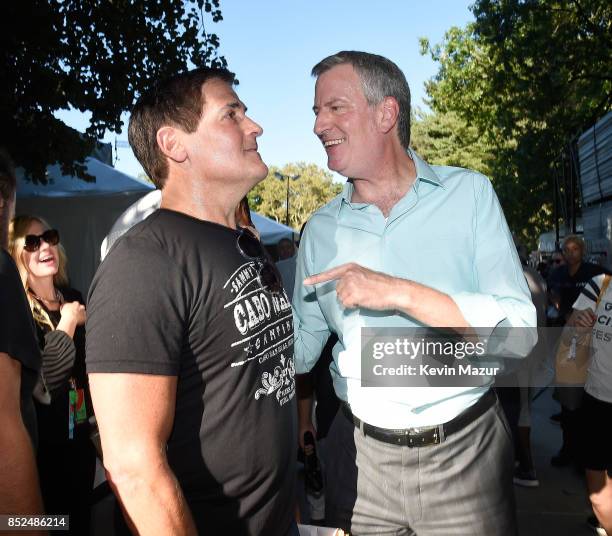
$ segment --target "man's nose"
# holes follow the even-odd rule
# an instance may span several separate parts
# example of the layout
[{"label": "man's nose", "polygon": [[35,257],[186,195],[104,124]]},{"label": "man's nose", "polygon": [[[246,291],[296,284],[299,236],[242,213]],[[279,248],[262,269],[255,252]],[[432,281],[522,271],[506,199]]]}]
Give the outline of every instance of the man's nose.
[{"label": "man's nose", "polygon": [[248,124],[247,130],[248,134],[253,134],[257,137],[261,136],[263,133],[263,128],[257,123],[249,117],[247,117],[247,126]]},{"label": "man's nose", "polygon": [[320,110],[316,116],[313,130],[315,134],[319,137],[321,137],[325,131],[329,129],[329,122],[327,114]]}]

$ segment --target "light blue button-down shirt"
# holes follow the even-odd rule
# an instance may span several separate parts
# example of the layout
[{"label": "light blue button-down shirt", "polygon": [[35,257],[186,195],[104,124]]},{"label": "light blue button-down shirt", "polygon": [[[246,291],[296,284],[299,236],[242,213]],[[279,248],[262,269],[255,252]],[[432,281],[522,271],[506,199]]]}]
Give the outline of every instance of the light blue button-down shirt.
[{"label": "light blue button-down shirt", "polygon": [[[466,169],[429,165],[409,150],[416,167],[417,181],[392,209],[387,220],[376,205],[351,202],[353,185],[347,181],[341,194],[316,212],[308,222],[299,250],[293,302],[294,310],[296,372],[305,373],[314,366],[330,333],[337,332],[339,339],[333,350],[333,361],[330,367],[337,396],[349,403],[354,414],[366,422],[385,428],[402,428],[434,425],[449,421],[476,401],[492,382],[491,378],[481,387],[361,387],[361,327],[415,327],[423,325],[408,315],[362,309],[344,309],[337,300],[334,281],[314,286],[303,286],[304,278],[348,262],[354,262],[371,269],[426,285],[449,295],[456,303],[466,320],[474,327],[536,327],[536,314],[513,241],[497,198],[486,176]],[[529,329],[525,331],[523,355],[535,344],[537,335]]]}]

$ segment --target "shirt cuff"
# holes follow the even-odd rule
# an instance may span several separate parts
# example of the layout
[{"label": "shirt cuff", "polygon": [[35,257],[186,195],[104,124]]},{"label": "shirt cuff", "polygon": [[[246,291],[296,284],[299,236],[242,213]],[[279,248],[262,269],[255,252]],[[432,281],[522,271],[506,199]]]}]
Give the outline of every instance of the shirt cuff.
[{"label": "shirt cuff", "polygon": [[501,322],[505,319],[507,315],[494,298],[493,296],[482,294],[465,292],[461,292],[456,294],[452,294],[451,297],[454,301],[470,326],[476,328],[491,328],[491,331]]}]

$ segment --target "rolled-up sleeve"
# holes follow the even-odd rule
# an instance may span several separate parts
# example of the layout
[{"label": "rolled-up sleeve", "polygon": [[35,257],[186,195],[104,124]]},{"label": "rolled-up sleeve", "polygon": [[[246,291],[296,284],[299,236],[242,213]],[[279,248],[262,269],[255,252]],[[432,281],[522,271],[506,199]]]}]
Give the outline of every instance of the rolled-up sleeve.
[{"label": "rolled-up sleeve", "polygon": [[330,330],[319,305],[314,286],[305,286],[302,280],[313,274],[312,270],[313,262],[313,247],[308,228],[306,228],[300,246],[298,254],[293,299],[293,317],[295,334],[294,349],[294,356],[296,372],[300,374],[306,373],[312,369],[318,360],[330,334]]},{"label": "rolled-up sleeve", "polygon": [[474,174],[475,215],[473,224],[474,246],[473,271],[476,290],[471,292],[463,291],[450,295],[470,325],[479,328],[490,328],[491,334],[496,328],[515,328],[505,330],[507,342],[503,351],[501,347],[495,351],[519,357],[527,355],[537,341],[537,324],[536,313],[518,255],[501,207],[492,186],[487,178],[478,174]]}]

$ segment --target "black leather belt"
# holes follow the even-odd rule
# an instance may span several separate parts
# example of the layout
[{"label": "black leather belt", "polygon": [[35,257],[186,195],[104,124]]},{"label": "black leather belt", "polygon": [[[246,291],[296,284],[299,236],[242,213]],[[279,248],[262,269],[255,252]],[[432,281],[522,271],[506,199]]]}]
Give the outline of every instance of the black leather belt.
[{"label": "black leather belt", "polygon": [[475,404],[465,410],[449,422],[437,426],[402,429],[387,429],[368,424],[362,421],[352,413],[348,404],[342,402],[342,411],[347,418],[366,435],[382,442],[401,446],[420,447],[438,444],[444,441],[446,437],[461,430],[482,415],[495,404],[497,397],[493,390],[489,389]]}]

